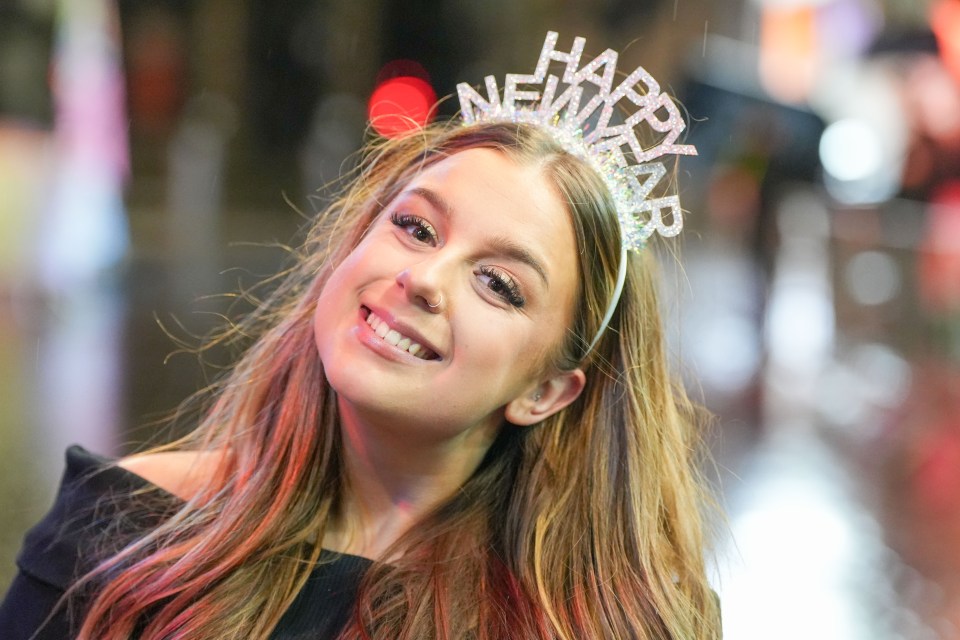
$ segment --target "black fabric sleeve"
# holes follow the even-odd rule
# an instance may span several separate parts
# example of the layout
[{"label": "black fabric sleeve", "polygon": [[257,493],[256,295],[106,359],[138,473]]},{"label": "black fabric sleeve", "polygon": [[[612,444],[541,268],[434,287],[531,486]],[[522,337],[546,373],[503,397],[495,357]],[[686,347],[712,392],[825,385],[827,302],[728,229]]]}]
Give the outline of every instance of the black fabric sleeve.
[{"label": "black fabric sleeve", "polygon": [[116,529],[119,500],[148,485],[146,481],[77,446],[72,446],[66,452],[66,467],[52,508],[38,524],[28,531],[17,559],[18,573],[12,582],[0,607],[0,638],[7,640],[62,640],[75,637],[71,629],[69,607],[60,602],[63,595],[76,578],[93,568],[100,538],[105,531]]},{"label": "black fabric sleeve", "polygon": [[[78,447],[68,448],[66,468],[53,506],[44,518],[26,534],[17,562],[19,570],[0,606],[0,640],[68,640],[76,637],[76,626],[72,625],[71,612],[82,611],[82,606],[62,603],[61,598],[77,578],[93,568],[98,560],[118,551],[126,541],[156,526],[173,510],[183,504],[180,500],[136,475]],[[271,636],[272,640],[293,640],[335,637],[350,617],[362,576],[372,563],[366,558],[324,551],[319,564]],[[147,487],[152,498],[138,499]]]}]

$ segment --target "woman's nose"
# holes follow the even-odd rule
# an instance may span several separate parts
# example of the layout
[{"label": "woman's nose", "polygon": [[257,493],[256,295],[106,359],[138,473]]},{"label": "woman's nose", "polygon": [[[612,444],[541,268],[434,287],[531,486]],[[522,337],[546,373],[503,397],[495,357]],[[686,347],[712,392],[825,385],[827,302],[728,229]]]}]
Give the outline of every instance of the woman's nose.
[{"label": "woman's nose", "polygon": [[433,313],[441,313],[446,306],[447,301],[444,295],[440,275],[435,265],[420,263],[420,264],[408,267],[399,272],[396,277],[396,281],[408,299],[415,304]]}]

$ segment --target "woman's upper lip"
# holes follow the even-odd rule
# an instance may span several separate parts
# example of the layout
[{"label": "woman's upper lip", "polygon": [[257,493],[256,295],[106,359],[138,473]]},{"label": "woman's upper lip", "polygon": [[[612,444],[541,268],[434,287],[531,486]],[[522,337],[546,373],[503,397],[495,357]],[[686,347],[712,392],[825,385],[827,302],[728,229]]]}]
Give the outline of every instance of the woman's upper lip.
[{"label": "woman's upper lip", "polygon": [[437,354],[438,358],[443,359],[443,354],[434,343],[428,339],[413,326],[398,318],[391,312],[381,308],[368,304],[361,304],[381,319],[392,329],[418,343],[423,347]]}]

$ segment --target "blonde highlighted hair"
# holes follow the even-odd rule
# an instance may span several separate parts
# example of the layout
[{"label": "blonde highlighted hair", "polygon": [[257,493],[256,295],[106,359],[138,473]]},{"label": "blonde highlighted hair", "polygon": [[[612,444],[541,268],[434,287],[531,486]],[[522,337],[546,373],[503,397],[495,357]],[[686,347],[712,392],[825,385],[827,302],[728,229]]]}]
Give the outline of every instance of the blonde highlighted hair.
[{"label": "blonde highlighted hair", "polygon": [[312,319],[316,298],[333,270],[359,242],[371,222],[417,172],[451,154],[478,147],[495,149],[518,161],[540,165],[568,205],[577,238],[580,288],[573,326],[553,357],[560,370],[583,367],[588,381],[580,397],[565,409],[530,428],[503,428],[483,462],[456,495],[429,515],[388,550],[391,563],[374,563],[363,580],[353,616],[341,638],[554,638],[568,640],[595,638],[700,639],[720,636],[717,605],[705,577],[703,519],[705,495],[697,470],[698,440],[690,406],[668,372],[656,292],[655,259],[649,254],[631,255],[624,292],[608,329],[590,353],[585,348],[597,331],[615,284],[621,240],[611,198],[599,176],[534,126],[503,123],[462,127],[440,126],[380,145],[366,156],[350,189],[315,222],[298,261],[268,300],[235,332],[259,336],[212,392],[207,412],[193,433],[163,449],[228,451],[200,491],[153,530],[143,532],[101,563],[82,583],[92,590],[79,638],[94,640],[121,638],[213,640],[268,637],[318,561],[325,527],[348,490],[343,473],[336,400],[314,346]]}]

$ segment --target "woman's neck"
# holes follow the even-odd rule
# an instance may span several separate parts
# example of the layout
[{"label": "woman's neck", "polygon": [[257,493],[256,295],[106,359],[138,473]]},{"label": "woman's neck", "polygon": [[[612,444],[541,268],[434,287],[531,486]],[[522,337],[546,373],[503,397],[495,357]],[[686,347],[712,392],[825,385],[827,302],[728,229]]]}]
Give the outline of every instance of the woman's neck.
[{"label": "woman's neck", "polygon": [[340,400],[340,423],[344,464],[347,477],[347,489],[339,512],[328,526],[323,545],[329,549],[355,555],[390,560],[382,555],[399,537],[426,514],[453,495],[477,468],[493,441],[500,424],[479,424],[463,430],[448,438],[428,437],[398,426],[395,420],[386,425]]}]

